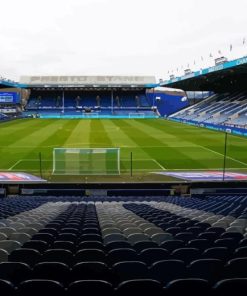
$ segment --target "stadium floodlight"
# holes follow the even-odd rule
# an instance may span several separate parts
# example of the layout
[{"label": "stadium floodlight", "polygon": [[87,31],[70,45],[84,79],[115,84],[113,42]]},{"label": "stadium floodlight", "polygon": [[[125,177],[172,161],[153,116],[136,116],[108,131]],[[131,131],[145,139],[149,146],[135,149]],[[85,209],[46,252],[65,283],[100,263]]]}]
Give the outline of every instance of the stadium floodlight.
[{"label": "stadium floodlight", "polygon": [[120,148],[53,148],[53,174],[56,175],[120,175]]}]

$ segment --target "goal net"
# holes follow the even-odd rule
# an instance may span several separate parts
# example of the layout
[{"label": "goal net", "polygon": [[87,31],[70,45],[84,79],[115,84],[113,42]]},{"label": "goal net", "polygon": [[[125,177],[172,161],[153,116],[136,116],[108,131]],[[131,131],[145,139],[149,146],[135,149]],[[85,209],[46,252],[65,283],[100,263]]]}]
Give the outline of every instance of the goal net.
[{"label": "goal net", "polygon": [[129,118],[145,118],[145,114],[143,113],[139,113],[135,112],[137,113],[132,112],[134,113],[129,113]]},{"label": "goal net", "polygon": [[58,175],[120,175],[120,148],[53,148],[53,174]]},{"label": "goal net", "polygon": [[82,116],[86,118],[99,118],[99,114],[95,112],[89,112],[91,113],[84,112],[86,113],[82,113]]}]

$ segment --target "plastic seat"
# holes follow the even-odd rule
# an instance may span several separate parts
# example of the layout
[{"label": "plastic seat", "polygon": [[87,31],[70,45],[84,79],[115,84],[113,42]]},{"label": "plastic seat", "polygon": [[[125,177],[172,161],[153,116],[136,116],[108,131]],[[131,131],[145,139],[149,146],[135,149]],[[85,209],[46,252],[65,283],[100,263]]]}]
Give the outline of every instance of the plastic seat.
[{"label": "plastic seat", "polygon": [[42,262],[37,264],[36,264],[33,269],[32,278],[35,279],[43,279],[54,280],[63,283],[63,284],[68,282],[70,277],[70,271],[69,267],[65,264],[60,262]]},{"label": "plastic seat", "polygon": [[4,240],[8,240],[6,239],[8,238],[6,234],[2,233],[0,233],[0,241]]},{"label": "plastic seat", "polygon": [[[32,228],[37,230],[38,231],[44,227],[45,226],[41,223],[36,223],[38,222],[34,223],[31,223],[26,225],[27,228]],[[47,226],[48,228],[48,225]]]},{"label": "plastic seat", "polygon": [[190,247],[199,249],[200,251],[204,251],[206,249],[211,247],[212,246],[212,242],[206,239],[195,239],[193,240],[192,240],[188,242],[187,247]]},{"label": "plastic seat", "polygon": [[191,262],[188,267],[188,273],[191,278],[199,278],[204,279],[210,282],[210,283],[214,283],[219,280],[222,274],[223,267],[223,263],[221,260],[217,259],[200,259]]},{"label": "plastic seat", "polygon": [[239,241],[242,239],[243,239],[243,235],[241,233],[235,232],[225,232],[221,234],[220,238],[233,238]]},{"label": "plastic seat", "polygon": [[204,296],[208,296],[210,292],[210,288],[209,284],[206,280],[195,278],[189,278],[185,279],[179,279],[169,282],[166,287],[166,291],[167,295],[182,295],[199,296],[197,295]]},{"label": "plastic seat", "polygon": [[11,234],[9,238],[11,240],[17,241],[21,244],[23,244],[31,239],[31,235],[24,233],[15,233],[15,232]]},{"label": "plastic seat", "polygon": [[110,263],[108,264],[112,264],[112,265],[118,262],[127,261],[138,261],[138,257],[136,251],[133,249],[121,248],[123,249],[115,249],[108,252],[107,261]]},{"label": "plastic seat", "polygon": [[122,248],[131,248],[132,246],[129,242],[125,241],[115,241],[111,242],[105,245],[106,252],[107,251],[109,252],[110,250]]},{"label": "plastic seat", "polygon": [[16,295],[15,291],[15,287],[14,286],[11,282],[1,279],[0,280],[0,290],[2,295],[7,296],[12,296]]},{"label": "plastic seat", "polygon": [[107,236],[105,235],[114,234],[122,234],[122,232],[119,228],[113,227],[109,227],[107,228],[103,228],[101,231],[103,237]]},{"label": "plastic seat", "polygon": [[97,234],[83,234],[83,236],[82,234],[78,240],[78,242],[87,241],[98,241],[102,242],[102,238],[101,235]]},{"label": "plastic seat", "polygon": [[138,234],[132,234],[127,237],[128,241],[133,245],[138,242],[143,241],[150,241],[150,237],[148,235],[144,234],[140,234],[136,233]]},{"label": "plastic seat", "polygon": [[173,226],[175,227],[168,227],[167,229],[167,225],[166,223],[162,223],[162,225],[160,224],[161,226],[160,227],[167,233],[169,233],[173,235],[174,236],[179,233],[181,233],[182,229],[183,228],[179,227]]},{"label": "plastic seat", "polygon": [[32,236],[32,240],[41,240],[47,242],[49,244],[54,243],[52,242],[56,239],[55,238],[52,234],[48,233],[38,233]]},{"label": "plastic seat", "polygon": [[112,268],[115,276],[116,276],[116,282],[119,283],[127,280],[138,279],[149,278],[149,271],[147,265],[144,263],[139,261],[135,261],[129,262],[131,261],[124,261],[126,262],[121,262],[114,264]]},{"label": "plastic seat", "polygon": [[57,249],[62,249],[67,250],[73,253],[75,251],[76,247],[74,243],[70,241],[54,241],[54,244],[53,242],[52,248]]},{"label": "plastic seat", "polygon": [[11,282],[15,284],[16,285],[25,280],[30,279],[31,274],[32,270],[31,269],[27,264],[18,262],[6,262],[4,263],[0,263],[0,278]]},{"label": "plastic seat", "polygon": [[80,249],[75,255],[75,264],[80,262],[95,261],[101,262],[105,262],[105,254],[102,250],[96,249]]},{"label": "plastic seat", "polygon": [[3,262],[9,261],[8,260],[8,256],[9,254],[6,250],[0,249],[0,263]]},{"label": "plastic seat", "polygon": [[212,241],[214,241],[219,238],[220,234],[219,234],[215,232],[211,232],[207,231],[208,232],[203,232],[199,234],[197,238],[202,239],[206,239]]},{"label": "plastic seat", "polygon": [[157,227],[151,227],[146,229],[145,228],[144,233],[151,237],[156,234],[161,233],[163,233],[161,229]]},{"label": "plastic seat", "polygon": [[157,233],[151,236],[151,240],[155,242],[159,245],[164,242],[167,241],[173,240],[173,238],[172,234],[168,233]]},{"label": "plastic seat", "polygon": [[190,262],[198,259],[200,255],[200,251],[198,249],[194,248],[181,248],[174,250],[171,254],[174,259],[182,260],[183,261],[187,264],[190,263]]},{"label": "plastic seat", "polygon": [[96,241],[84,241],[80,243],[79,243],[77,247],[78,250],[83,249],[97,249],[104,250],[105,248],[102,242]]},{"label": "plastic seat", "polygon": [[117,288],[115,294],[116,296],[137,295],[148,295],[146,296],[152,295],[159,296],[163,295],[162,285],[157,281],[150,279],[137,279],[135,280],[130,280],[122,282]]},{"label": "plastic seat", "polygon": [[229,259],[231,253],[230,252],[226,247],[214,247],[205,250],[202,255],[203,258],[212,258],[222,260],[228,260],[228,257]]},{"label": "plastic seat", "polygon": [[126,241],[127,239],[123,234],[119,234],[115,233],[117,234],[110,234],[105,236],[104,239],[104,244],[108,244],[112,242],[119,241]]},{"label": "plastic seat", "polygon": [[49,245],[48,243],[43,241],[37,240],[38,241],[34,240],[30,240],[30,241],[25,242],[22,247],[28,249],[33,249],[39,251],[41,253],[45,252],[44,251],[44,250],[48,249]]},{"label": "plastic seat", "polygon": [[18,288],[18,296],[37,295],[35,296],[53,295],[65,296],[65,291],[63,287],[59,282],[50,280],[46,280],[35,279],[31,280],[28,280],[21,283]]},{"label": "plastic seat", "polygon": [[78,235],[80,231],[78,228],[69,227],[65,227],[61,229],[60,229],[59,233],[62,234],[67,233],[65,234],[69,233],[67,234],[73,234]]},{"label": "plastic seat", "polygon": [[12,233],[16,232],[16,229],[11,227],[6,227],[8,226],[4,227],[0,227],[0,233],[2,233],[6,235],[8,238]]},{"label": "plastic seat", "polygon": [[247,289],[247,278],[235,278],[233,279],[225,279],[218,282],[214,285],[213,290],[213,295],[216,296],[236,295],[242,295]]},{"label": "plastic seat", "polygon": [[37,233],[48,233],[54,236],[57,236],[58,235],[58,231],[54,228],[43,228]]},{"label": "plastic seat", "polygon": [[181,233],[177,233],[174,238],[174,239],[179,240],[183,240],[181,241],[187,242],[196,238],[196,234],[195,236],[192,232],[179,232]]},{"label": "plastic seat", "polygon": [[232,238],[223,238],[221,239],[217,239],[214,243],[212,247],[225,247],[233,251],[238,245],[238,241]]},{"label": "plastic seat", "polygon": [[140,252],[145,249],[150,248],[157,248],[158,246],[158,244],[152,241],[143,241],[135,243],[132,247],[138,252]]},{"label": "plastic seat", "polygon": [[238,258],[240,258],[247,257],[247,246],[243,247],[237,248],[233,254],[233,257]]},{"label": "plastic seat", "polygon": [[176,260],[172,259],[173,260],[168,260],[158,261],[153,264],[150,268],[150,277],[161,282],[162,284],[166,284],[171,281],[177,279],[185,277],[187,270],[186,271],[186,266],[184,262],[180,260]]},{"label": "plastic seat", "polygon": [[102,262],[99,262],[96,261],[92,262],[85,262],[77,263],[77,264],[73,266],[71,273],[71,279],[72,281],[83,280],[107,280],[105,281],[111,280],[111,274],[106,264]]},{"label": "plastic seat", "polygon": [[214,232],[220,235],[221,234],[225,232],[225,229],[221,227],[210,227],[205,230],[208,232]]},{"label": "plastic seat", "polygon": [[41,258],[41,254],[36,250],[32,249],[27,249],[23,248],[13,251],[9,256],[9,261],[14,262],[22,262],[32,266],[37,263],[40,259]]},{"label": "plastic seat", "polygon": [[68,241],[74,243],[76,242],[78,238],[76,234],[72,233],[60,233],[56,238],[56,240],[61,241]]},{"label": "plastic seat", "polygon": [[81,280],[73,282],[69,285],[67,293],[68,296],[79,296],[83,295],[87,296],[98,295],[103,295],[112,296],[114,291],[112,286],[109,282],[100,280]]},{"label": "plastic seat", "polygon": [[229,261],[228,261],[224,268],[224,277],[227,278],[247,278],[247,258],[236,258]]},{"label": "plastic seat", "polygon": [[155,262],[162,260],[167,260],[171,259],[168,251],[162,248],[149,248],[140,252],[140,256],[139,254],[140,259],[148,265],[150,265],[154,263]]},{"label": "plastic seat", "polygon": [[42,261],[45,262],[60,262],[65,264],[69,266],[72,264],[73,264],[74,259],[73,254],[71,251],[63,249],[49,249],[45,251],[42,256]]},{"label": "plastic seat", "polygon": [[19,232],[28,234],[32,236],[38,232],[38,230],[34,228],[28,227],[24,227],[17,230],[19,231]]},{"label": "plastic seat", "polygon": [[196,235],[196,236],[202,232],[203,232],[202,228],[197,226],[191,226],[193,227],[189,227],[185,229],[187,233],[188,232],[190,232],[194,234],[192,235]]},{"label": "plastic seat", "polygon": [[123,230],[123,234],[126,236],[133,234],[139,233],[142,234],[143,232],[140,228],[134,227],[130,227],[128,228],[127,228]]},{"label": "plastic seat", "polygon": [[9,254],[10,253],[17,249],[21,248],[21,244],[19,242],[12,240],[3,240],[1,241],[0,242],[0,249],[6,250]]},{"label": "plastic seat", "polygon": [[238,247],[242,247],[247,246],[247,238],[242,239],[239,243],[238,246]]},{"label": "plastic seat", "polygon": [[94,227],[90,227],[82,229],[82,232],[80,233],[85,234],[99,234],[100,236],[100,230],[96,227],[92,228]]},{"label": "plastic seat", "polygon": [[174,250],[179,248],[183,248],[185,245],[184,241],[180,240],[169,240],[171,241],[166,241],[160,244],[160,247],[164,248],[170,252],[174,251]]}]

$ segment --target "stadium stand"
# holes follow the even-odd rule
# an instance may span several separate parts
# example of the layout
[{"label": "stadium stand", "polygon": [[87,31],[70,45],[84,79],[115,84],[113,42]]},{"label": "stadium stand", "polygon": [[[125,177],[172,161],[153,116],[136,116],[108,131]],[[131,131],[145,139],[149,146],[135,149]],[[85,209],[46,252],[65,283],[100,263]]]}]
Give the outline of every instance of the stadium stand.
[{"label": "stadium stand", "polygon": [[126,295],[126,293],[140,293],[160,295],[175,295],[179,292],[188,293],[192,295],[221,295],[230,285],[231,293],[226,295],[239,294],[240,289],[246,288],[247,278],[247,241],[247,195],[226,195],[224,196],[200,195],[200,197],[185,198],[177,196],[132,196],[126,197],[120,196],[113,198],[103,197],[83,199],[79,197],[57,197],[53,196],[35,197],[16,197],[0,199],[0,289],[7,295],[29,295],[34,292],[38,295],[52,292],[61,295],[77,295],[82,292],[87,295],[104,291],[108,295]]},{"label": "stadium stand", "polygon": [[241,127],[246,128],[247,120],[246,122],[247,104],[247,92],[239,91],[239,92],[219,94],[215,94],[197,104],[176,113],[170,116],[170,118],[185,120],[191,120],[195,122],[206,123],[210,123],[218,125],[225,125]]}]

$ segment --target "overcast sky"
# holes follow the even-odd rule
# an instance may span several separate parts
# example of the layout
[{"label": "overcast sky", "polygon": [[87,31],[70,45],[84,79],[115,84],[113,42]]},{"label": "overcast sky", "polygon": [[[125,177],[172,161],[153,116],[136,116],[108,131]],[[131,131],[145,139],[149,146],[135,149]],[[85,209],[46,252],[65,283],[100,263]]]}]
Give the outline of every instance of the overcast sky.
[{"label": "overcast sky", "polygon": [[[213,59],[209,58],[210,52],[216,57],[219,50],[231,59],[247,54],[247,4],[246,0],[208,0],[204,1],[196,0],[9,0],[1,2],[0,31],[0,75],[18,80],[20,75],[155,75],[157,79],[168,77],[168,71],[178,75],[182,73],[182,67],[189,66],[194,70],[213,64]],[[231,43],[233,47],[232,52],[228,51]],[[246,42],[243,46],[243,38],[246,38]]]}]

